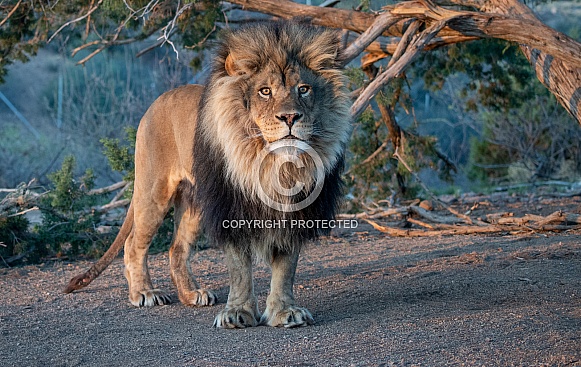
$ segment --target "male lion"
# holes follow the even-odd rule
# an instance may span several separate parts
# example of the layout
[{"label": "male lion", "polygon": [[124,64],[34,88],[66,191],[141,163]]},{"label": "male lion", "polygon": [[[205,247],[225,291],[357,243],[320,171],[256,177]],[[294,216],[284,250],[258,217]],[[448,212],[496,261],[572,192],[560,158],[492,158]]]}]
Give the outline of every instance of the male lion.
[{"label": "male lion", "polygon": [[[280,21],[249,26],[224,34],[219,44],[207,86],[189,85],[167,92],[154,102],[140,122],[136,140],[134,195],[126,218],[116,239],[109,250],[89,271],[72,279],[65,293],[82,288],[99,275],[117,254],[124,242],[125,274],[129,284],[129,300],[135,306],[153,306],[172,302],[167,294],[153,287],[147,266],[147,251],[151,240],[171,206],[175,207],[175,228],[170,253],[170,271],[181,303],[192,306],[214,305],[217,296],[199,286],[192,276],[189,259],[190,247],[200,231],[204,231],[212,242],[224,247],[230,278],[230,291],[225,309],[215,317],[214,326],[224,328],[240,328],[259,325],[294,327],[314,323],[308,309],[296,307],[293,292],[294,276],[301,246],[326,231],[316,226],[297,226],[307,220],[333,220],[341,193],[341,174],[345,146],[351,131],[348,97],[340,69],[338,36],[336,32],[299,23]],[[272,268],[271,288],[264,314],[260,315],[253,289],[252,256],[264,259]]]}]

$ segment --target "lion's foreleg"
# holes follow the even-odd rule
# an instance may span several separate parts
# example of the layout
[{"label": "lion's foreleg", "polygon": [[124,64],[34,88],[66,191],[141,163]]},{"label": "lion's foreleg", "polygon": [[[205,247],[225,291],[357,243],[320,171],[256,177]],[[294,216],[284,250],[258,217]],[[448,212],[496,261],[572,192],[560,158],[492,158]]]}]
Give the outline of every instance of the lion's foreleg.
[{"label": "lion's foreleg", "polygon": [[252,259],[250,254],[240,250],[231,244],[225,247],[226,258],[230,280],[230,289],[227,304],[224,310],[217,315],[214,322],[214,327],[227,328],[242,328],[252,326],[256,326],[260,317],[258,309],[257,300],[254,291],[252,273]]},{"label": "lion's foreleg", "polygon": [[196,240],[199,230],[199,220],[198,216],[192,214],[191,209],[184,210],[183,207],[178,205],[175,211],[175,221],[173,242],[169,252],[170,258],[170,271],[171,277],[178,290],[178,296],[180,300],[184,305],[193,306],[203,306],[214,305],[216,302],[216,297],[213,292],[200,288],[192,273],[190,259],[191,245]]},{"label": "lion's foreleg", "polygon": [[294,278],[299,256],[299,250],[292,253],[281,253],[277,251],[274,255],[271,265],[272,271],[271,286],[270,293],[267,299],[267,307],[261,319],[261,324],[272,326],[280,326],[289,327],[304,326],[314,323],[313,317],[307,309],[295,306],[295,301],[293,291]]}]

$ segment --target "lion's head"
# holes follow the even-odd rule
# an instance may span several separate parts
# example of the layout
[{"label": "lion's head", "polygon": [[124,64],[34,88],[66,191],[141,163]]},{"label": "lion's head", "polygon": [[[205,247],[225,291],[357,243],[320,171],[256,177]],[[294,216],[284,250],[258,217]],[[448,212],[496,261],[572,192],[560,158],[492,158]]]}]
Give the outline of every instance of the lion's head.
[{"label": "lion's head", "polygon": [[[338,32],[295,22],[276,22],[248,26],[225,34],[219,44],[210,79],[203,99],[195,146],[197,154],[209,154],[223,166],[221,174],[247,201],[260,204],[260,192],[264,191],[275,200],[291,204],[304,199],[316,186],[317,169],[322,169],[328,191],[330,175],[337,181],[342,164],[343,154],[351,129],[349,110],[350,104],[339,62],[340,42]],[[320,160],[320,166],[297,144],[292,141],[308,145]],[[300,192],[291,195],[281,194],[279,183],[286,189],[298,187]],[[286,148],[265,155],[274,145],[282,145]],[[335,207],[338,191],[331,201],[328,205]],[[290,164],[279,164],[280,157],[285,157]],[[200,163],[195,176],[204,169]],[[257,214],[255,210],[245,216]]]}]

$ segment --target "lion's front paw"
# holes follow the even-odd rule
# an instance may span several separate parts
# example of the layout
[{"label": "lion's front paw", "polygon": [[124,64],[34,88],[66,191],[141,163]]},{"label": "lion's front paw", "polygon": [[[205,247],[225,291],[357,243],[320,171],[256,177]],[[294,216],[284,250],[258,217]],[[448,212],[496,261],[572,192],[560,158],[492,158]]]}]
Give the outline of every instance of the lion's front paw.
[{"label": "lion's front paw", "polygon": [[190,306],[198,306],[196,307],[205,306],[209,306],[214,305],[217,301],[217,297],[213,292],[203,289],[199,289],[194,291],[189,291],[179,294],[180,301],[185,305]]},{"label": "lion's front paw", "polygon": [[253,327],[258,325],[259,314],[257,316],[253,311],[249,310],[244,307],[238,307],[228,308],[228,307],[219,313],[215,318],[213,326],[219,328],[240,328]]},{"label": "lion's front paw", "polygon": [[172,303],[171,297],[164,292],[158,289],[153,289],[149,290],[144,290],[131,293],[129,297],[130,301],[134,306],[139,307],[151,307],[157,305],[166,305]]},{"label": "lion's front paw", "polygon": [[267,309],[263,315],[260,322],[262,325],[275,326],[283,326],[287,328],[310,325],[314,324],[314,320],[310,312],[305,308],[289,306],[281,310],[271,310]]}]

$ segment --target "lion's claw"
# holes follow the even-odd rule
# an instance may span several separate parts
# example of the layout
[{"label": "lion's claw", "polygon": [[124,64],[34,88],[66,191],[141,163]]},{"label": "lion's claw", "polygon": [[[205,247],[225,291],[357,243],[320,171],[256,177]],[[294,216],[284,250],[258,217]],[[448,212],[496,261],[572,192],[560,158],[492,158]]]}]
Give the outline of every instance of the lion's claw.
[{"label": "lion's claw", "polygon": [[216,295],[212,292],[204,289],[200,289],[193,291],[182,294],[180,294],[180,299],[182,303],[188,306],[195,306],[199,307],[204,306],[211,306],[217,303],[217,299]]},{"label": "lion's claw", "polygon": [[242,307],[235,307],[233,308],[227,308],[219,313],[215,318],[213,326],[217,328],[228,328],[226,329],[253,327],[258,325],[258,317],[252,312]]},{"label": "lion's claw", "polygon": [[139,291],[137,297],[130,297],[130,301],[134,306],[139,307],[151,307],[157,305],[166,305],[172,303],[171,297],[162,291],[158,289],[147,290]]},{"label": "lion's claw", "polygon": [[282,326],[286,328],[298,327],[310,325],[314,324],[314,320],[310,312],[305,308],[290,306],[277,312],[275,311],[266,310],[260,321],[260,325],[277,326]]}]

